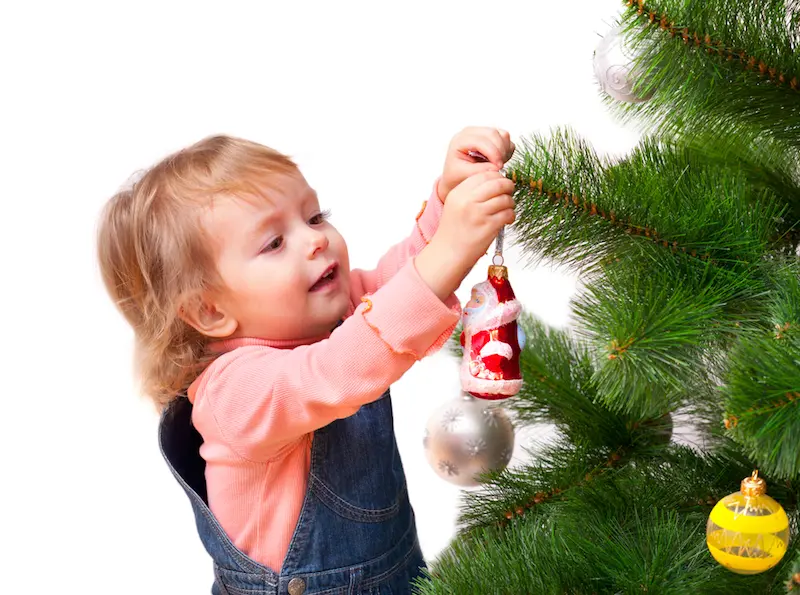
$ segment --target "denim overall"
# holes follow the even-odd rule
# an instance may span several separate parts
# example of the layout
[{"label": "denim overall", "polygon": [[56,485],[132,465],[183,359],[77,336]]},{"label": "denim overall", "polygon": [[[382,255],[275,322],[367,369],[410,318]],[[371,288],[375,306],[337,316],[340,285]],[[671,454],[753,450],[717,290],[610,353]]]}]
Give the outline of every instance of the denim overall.
[{"label": "denim overall", "polygon": [[395,440],[391,400],[388,389],[377,401],[363,406],[353,416],[338,420],[314,432],[308,486],[299,520],[280,574],[252,560],[234,546],[208,507],[204,473],[205,463],[198,451],[203,439],[191,423],[192,404],[184,396],[173,401],[162,416],[159,426],[159,440],[161,451],[174,475],[187,494],[192,505],[200,538],[213,560],[215,580],[211,590],[213,595],[394,595],[411,593],[410,581],[419,574],[425,565],[418,541],[413,511],[409,502],[405,477]]}]

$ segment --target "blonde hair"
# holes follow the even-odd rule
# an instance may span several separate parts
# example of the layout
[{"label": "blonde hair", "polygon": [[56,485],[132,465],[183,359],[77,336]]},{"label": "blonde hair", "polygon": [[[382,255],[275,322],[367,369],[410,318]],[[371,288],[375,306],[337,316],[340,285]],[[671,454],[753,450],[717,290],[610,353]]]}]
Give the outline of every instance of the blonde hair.
[{"label": "blonde hair", "polygon": [[181,394],[212,359],[206,349],[208,339],[178,316],[180,308],[198,301],[205,292],[221,290],[223,284],[215,265],[210,243],[200,224],[200,210],[218,195],[252,198],[262,197],[276,175],[298,174],[297,166],[289,157],[257,143],[226,136],[212,136],[167,157],[148,170],[129,188],[121,190],[108,201],[101,215],[98,236],[98,256],[103,281],[109,294],[135,333],[135,366],[142,393],[151,398],[160,410]]}]

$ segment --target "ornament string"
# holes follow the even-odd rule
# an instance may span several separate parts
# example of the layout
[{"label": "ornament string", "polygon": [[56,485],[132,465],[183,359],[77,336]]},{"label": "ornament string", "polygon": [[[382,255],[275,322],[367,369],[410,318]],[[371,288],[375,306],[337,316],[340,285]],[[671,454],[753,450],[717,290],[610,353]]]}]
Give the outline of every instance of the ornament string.
[{"label": "ornament string", "polygon": [[505,226],[500,229],[496,238],[495,245],[495,255],[493,256],[492,263],[495,265],[500,266],[504,264],[503,251],[503,244],[504,240]]}]

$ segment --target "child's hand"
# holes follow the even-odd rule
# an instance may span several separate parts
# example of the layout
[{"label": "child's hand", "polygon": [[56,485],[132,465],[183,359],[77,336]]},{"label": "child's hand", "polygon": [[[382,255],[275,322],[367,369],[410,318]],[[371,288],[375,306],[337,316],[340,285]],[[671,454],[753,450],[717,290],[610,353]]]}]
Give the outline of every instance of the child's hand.
[{"label": "child's hand", "polygon": [[496,171],[484,171],[466,179],[450,192],[437,230],[430,242],[416,257],[415,262],[419,274],[432,290],[442,299],[454,292],[477,261],[484,255],[502,227],[513,222],[515,218],[513,194],[515,187],[514,182]]},{"label": "child's hand", "polygon": [[[514,153],[515,145],[511,142],[509,133],[504,130],[482,127],[468,127],[454,136],[448,148],[442,175],[438,183],[437,192],[440,199],[445,202],[449,193],[464,180],[471,176],[481,172],[501,169]],[[468,155],[468,151],[477,151],[487,158],[488,162],[479,161]]]},{"label": "child's hand", "polygon": [[445,204],[440,223],[434,238],[447,243],[449,247],[462,255],[466,264],[471,268],[480,257],[484,255],[497,234],[504,225],[513,223],[515,217],[513,195],[515,183],[494,169],[470,176],[451,191],[449,201]]}]

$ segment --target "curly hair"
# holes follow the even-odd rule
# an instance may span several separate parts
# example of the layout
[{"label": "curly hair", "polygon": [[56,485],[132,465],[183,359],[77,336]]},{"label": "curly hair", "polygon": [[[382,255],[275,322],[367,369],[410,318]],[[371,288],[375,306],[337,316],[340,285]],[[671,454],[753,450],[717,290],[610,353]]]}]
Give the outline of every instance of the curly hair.
[{"label": "curly hair", "polygon": [[208,339],[179,316],[180,309],[208,292],[222,290],[222,280],[217,270],[209,241],[201,224],[200,213],[216,196],[262,197],[276,175],[295,175],[298,166],[288,157],[258,143],[227,136],[214,136],[202,140],[167,157],[146,171],[129,187],[121,190],[108,201],[101,214],[98,235],[98,256],[104,286],[135,333],[135,367],[141,390],[160,409],[184,392],[213,357],[206,350]]}]

